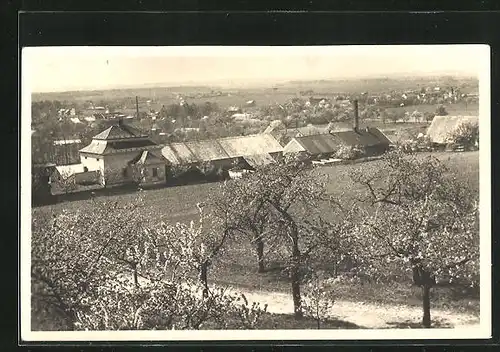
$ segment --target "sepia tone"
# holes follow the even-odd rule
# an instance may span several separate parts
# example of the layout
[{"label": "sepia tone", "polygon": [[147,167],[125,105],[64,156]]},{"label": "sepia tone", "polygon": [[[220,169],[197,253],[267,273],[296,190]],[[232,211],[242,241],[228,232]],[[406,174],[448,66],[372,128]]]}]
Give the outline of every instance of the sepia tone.
[{"label": "sepia tone", "polygon": [[295,54],[286,59],[266,49],[244,56],[218,54],[129,56],[95,51],[82,59],[79,50],[61,56],[57,48],[40,49],[39,60],[30,60],[31,156],[30,323],[30,331],[210,330],[477,329],[481,324],[479,203],[480,185],[480,123],[489,119],[480,108],[480,59],[465,46],[371,47],[371,56],[337,46],[330,55]]}]

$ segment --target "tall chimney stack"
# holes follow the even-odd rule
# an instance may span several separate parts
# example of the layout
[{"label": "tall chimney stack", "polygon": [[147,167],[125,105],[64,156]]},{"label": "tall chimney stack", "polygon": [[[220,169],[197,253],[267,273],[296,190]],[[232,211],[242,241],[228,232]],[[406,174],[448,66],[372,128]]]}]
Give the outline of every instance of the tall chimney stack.
[{"label": "tall chimney stack", "polygon": [[353,102],[354,116],[354,124],[353,128],[356,133],[359,129],[359,123],[358,106],[358,101],[356,98]]},{"label": "tall chimney stack", "polygon": [[139,119],[139,109],[138,100],[138,96],[136,96],[136,116],[137,114],[136,118]]}]

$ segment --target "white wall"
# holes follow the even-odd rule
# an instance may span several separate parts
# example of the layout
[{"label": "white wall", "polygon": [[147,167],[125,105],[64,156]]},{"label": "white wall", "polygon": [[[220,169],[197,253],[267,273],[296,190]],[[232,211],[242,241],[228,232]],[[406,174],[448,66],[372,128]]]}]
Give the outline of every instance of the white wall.
[{"label": "white wall", "polygon": [[98,171],[98,170],[102,172],[104,169],[104,160],[103,156],[91,155],[80,154],[80,160],[84,167],[87,167],[88,171]]}]

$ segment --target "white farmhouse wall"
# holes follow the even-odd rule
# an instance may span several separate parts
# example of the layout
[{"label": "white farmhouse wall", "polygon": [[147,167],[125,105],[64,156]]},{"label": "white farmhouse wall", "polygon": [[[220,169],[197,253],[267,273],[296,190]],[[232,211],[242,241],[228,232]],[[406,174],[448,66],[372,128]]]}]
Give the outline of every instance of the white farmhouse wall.
[{"label": "white farmhouse wall", "polygon": [[80,154],[81,165],[82,163],[84,167],[86,167],[88,171],[99,171],[102,173],[104,169],[104,160],[102,156],[88,155],[84,154]]}]

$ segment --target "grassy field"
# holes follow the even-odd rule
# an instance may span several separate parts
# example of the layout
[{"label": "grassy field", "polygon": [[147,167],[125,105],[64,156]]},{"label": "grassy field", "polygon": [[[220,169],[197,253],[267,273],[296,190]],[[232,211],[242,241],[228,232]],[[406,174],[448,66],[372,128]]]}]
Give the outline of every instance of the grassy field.
[{"label": "grassy field", "polygon": [[[215,263],[208,280],[221,284],[236,285],[250,289],[283,292],[289,292],[289,279],[283,272],[279,256],[270,253],[267,259],[268,271],[258,275],[255,255],[248,241],[242,240],[232,244],[221,259]],[[126,203],[132,201],[140,194],[147,205],[140,209],[140,216],[153,222],[165,221],[176,222],[185,222],[197,219],[196,203],[206,200],[221,186],[218,182],[193,185],[172,187],[126,194],[108,196],[107,200],[114,200]],[[388,304],[402,304],[416,306],[421,305],[420,289],[407,283],[394,283],[390,284],[343,284],[338,286],[339,299]],[[357,194],[361,189],[353,186],[349,176],[352,170],[361,168],[366,169],[376,167],[380,160],[357,164],[323,167],[318,171],[326,173],[329,177],[328,191],[332,194],[348,198]],[[476,190],[479,186],[478,168],[479,162],[479,152],[453,153],[431,153],[443,162],[465,182],[469,183]],[[462,288],[448,288],[433,289],[433,307],[448,308],[461,311],[478,312],[479,303],[477,295],[462,291]],[[80,200],[64,202],[38,208],[33,211],[46,211],[58,213],[63,209],[70,211],[78,209],[89,211],[89,201]],[[423,152],[422,157],[429,155]]]},{"label": "grassy field", "polygon": [[[467,104],[464,102],[458,102],[460,103],[448,104],[444,104],[444,106],[449,115],[478,116],[479,114],[479,103],[473,103]],[[424,105],[420,105],[399,107],[389,108],[386,110],[400,114],[401,113],[407,112],[411,113],[415,111],[418,111],[422,113],[430,112],[431,113],[435,113],[440,104],[428,104]]]}]

